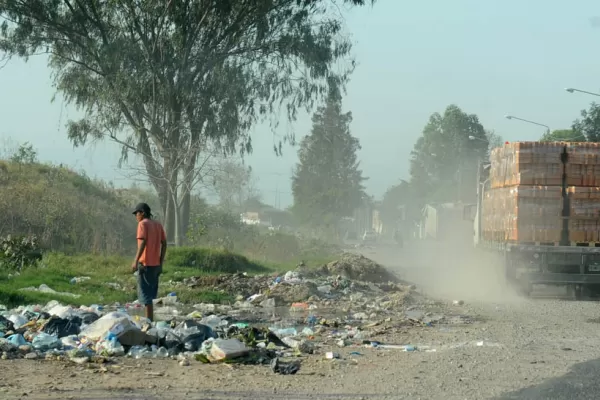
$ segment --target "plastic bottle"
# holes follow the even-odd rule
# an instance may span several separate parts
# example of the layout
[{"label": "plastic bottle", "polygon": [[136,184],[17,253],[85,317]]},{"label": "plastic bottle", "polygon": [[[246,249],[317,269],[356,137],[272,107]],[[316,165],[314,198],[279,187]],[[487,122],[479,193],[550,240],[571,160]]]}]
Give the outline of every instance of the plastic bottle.
[{"label": "plastic bottle", "polygon": [[292,327],[290,327],[288,328],[272,329],[277,336],[282,337],[292,336],[296,336],[298,333],[296,329]]},{"label": "plastic bottle", "polygon": [[155,355],[158,358],[165,358],[169,356],[169,352],[165,347],[161,347],[157,349]]},{"label": "plastic bottle", "polygon": [[213,330],[219,326],[223,323],[222,319],[215,315],[211,315],[201,319],[200,323],[204,325],[206,325],[212,328]]},{"label": "plastic bottle", "polygon": [[128,354],[130,357],[137,359],[139,359],[143,357],[143,353],[146,352],[147,352],[147,350],[145,346],[132,346],[129,351]]},{"label": "plastic bottle", "polygon": [[164,299],[164,303],[167,304],[173,304],[177,303],[177,294],[174,292],[170,292]]}]

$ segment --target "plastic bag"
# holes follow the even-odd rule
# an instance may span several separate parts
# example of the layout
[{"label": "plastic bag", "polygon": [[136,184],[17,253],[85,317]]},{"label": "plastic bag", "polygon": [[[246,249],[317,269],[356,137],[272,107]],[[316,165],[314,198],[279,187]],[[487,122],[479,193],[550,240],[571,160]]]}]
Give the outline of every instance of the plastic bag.
[{"label": "plastic bag", "polygon": [[27,345],[28,343],[23,336],[24,335],[19,334],[15,334],[10,336],[6,339],[9,341],[14,345],[18,347],[18,346]]},{"label": "plastic bag", "polygon": [[75,335],[79,334],[80,330],[79,325],[74,321],[57,317],[53,317],[48,320],[44,326],[43,331],[45,333],[56,336],[57,338],[61,338],[66,336]]},{"label": "plastic bag", "polygon": [[183,344],[183,348],[187,351],[195,352],[201,347],[203,342],[208,339],[216,337],[212,329],[208,326],[200,324],[198,322],[191,320],[186,320],[181,323],[171,332],[166,335],[165,342],[167,348],[179,347],[173,343],[177,338],[179,342]]},{"label": "plastic bag", "polygon": [[83,329],[82,329],[80,334],[93,340],[100,340],[110,333],[117,335],[135,328],[134,324],[130,319],[129,315],[123,312],[112,312],[105,315]]},{"label": "plastic bag", "polygon": [[68,306],[57,305],[48,310],[48,314],[55,316],[65,319],[75,316],[75,312],[72,308]]},{"label": "plastic bag", "polygon": [[208,339],[214,337],[212,330],[208,327],[206,327],[206,330],[200,331],[187,336],[182,339],[184,348],[187,351],[193,352],[198,351],[201,347],[203,342]]},{"label": "plastic bag", "polygon": [[125,350],[123,346],[114,338],[110,339],[112,340],[103,340],[97,343],[96,348],[97,353],[104,355],[113,356],[122,356],[125,354]]},{"label": "plastic bag", "polygon": [[25,316],[21,315],[11,314],[8,318],[13,324],[15,329],[19,329],[20,327],[28,322],[27,318]]},{"label": "plastic bag", "polygon": [[85,312],[80,315],[81,323],[87,325],[89,325],[93,323],[99,319],[99,317],[96,313],[92,312]]},{"label": "plastic bag", "polygon": [[12,321],[0,315],[0,331],[2,332],[6,332],[13,331],[14,329],[14,325]]},{"label": "plastic bag", "polygon": [[176,335],[173,331],[170,330],[166,332],[165,338],[158,341],[160,345],[165,347],[169,350],[173,350],[174,353],[178,353],[184,350],[184,346],[183,342],[180,337]]},{"label": "plastic bag", "polygon": [[50,335],[42,332],[35,337],[32,342],[32,346],[36,349],[42,351],[58,348],[62,347],[62,342],[55,336]]}]

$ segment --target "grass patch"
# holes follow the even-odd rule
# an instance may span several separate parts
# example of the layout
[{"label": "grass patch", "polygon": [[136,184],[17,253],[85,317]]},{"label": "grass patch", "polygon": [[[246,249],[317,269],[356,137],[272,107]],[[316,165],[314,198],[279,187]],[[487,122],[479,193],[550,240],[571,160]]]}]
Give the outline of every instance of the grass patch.
[{"label": "grass patch", "polygon": [[241,271],[251,273],[264,273],[272,271],[268,266],[250,260],[244,256],[226,251],[209,248],[181,247],[169,249],[167,256],[165,261],[167,265],[176,268],[191,268],[201,273],[233,273]]},{"label": "grass patch", "polygon": [[[0,303],[10,307],[31,304],[44,304],[51,300],[57,300],[64,304],[79,305],[125,303],[134,301],[137,297],[136,290],[136,279],[130,271],[131,258],[122,256],[76,255],[67,255],[60,253],[50,253],[45,255],[39,267],[25,269],[20,275],[9,279],[7,272],[0,272]],[[241,255],[219,250],[200,248],[171,248],[167,254],[163,275],[161,279],[160,296],[176,290],[179,301],[186,303],[225,303],[233,300],[229,294],[211,290],[188,289],[180,286],[176,288],[170,287],[167,282],[172,281],[181,281],[188,277],[209,274],[244,272],[252,274],[276,274],[295,268],[299,261],[282,264],[256,262]],[[81,297],[75,298],[58,294],[18,290],[27,287],[38,287],[43,284],[56,291],[76,294]],[[70,284],[72,277],[91,277],[79,283]],[[312,261],[309,265],[320,265],[330,260]]]}]

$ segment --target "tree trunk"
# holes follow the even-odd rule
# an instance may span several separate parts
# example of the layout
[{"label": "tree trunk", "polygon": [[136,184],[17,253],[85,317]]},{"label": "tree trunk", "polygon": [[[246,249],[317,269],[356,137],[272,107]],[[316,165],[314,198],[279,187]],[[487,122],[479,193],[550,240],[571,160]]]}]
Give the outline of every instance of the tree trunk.
[{"label": "tree trunk", "polygon": [[180,218],[181,225],[180,223],[182,237],[184,242],[186,241],[188,229],[189,229],[190,221],[191,198],[191,194],[188,190],[184,195],[182,200],[180,209],[181,213],[181,220]]},{"label": "tree trunk", "polygon": [[164,227],[167,237],[167,241],[174,241],[175,237],[175,232],[174,228],[175,222],[175,207],[172,196],[168,196],[167,201],[167,205],[165,210],[164,223]]},{"label": "tree trunk", "polygon": [[175,246],[180,248],[183,244],[181,232],[181,220],[180,216],[181,212],[181,208],[178,205],[175,192],[172,197],[172,202],[174,206],[173,219],[173,227],[175,238],[174,236]]}]

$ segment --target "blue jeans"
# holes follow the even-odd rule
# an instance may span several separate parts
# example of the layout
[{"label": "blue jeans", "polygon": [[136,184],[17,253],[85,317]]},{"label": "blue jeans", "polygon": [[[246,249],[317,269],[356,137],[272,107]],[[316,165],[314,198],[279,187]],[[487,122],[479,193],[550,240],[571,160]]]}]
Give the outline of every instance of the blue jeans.
[{"label": "blue jeans", "polygon": [[138,267],[138,275],[137,279],[138,283],[138,297],[141,304],[146,305],[152,305],[154,299],[156,299],[158,294],[159,278],[162,272],[162,266],[144,266],[140,264]]}]

